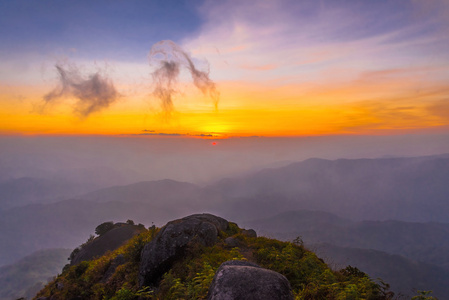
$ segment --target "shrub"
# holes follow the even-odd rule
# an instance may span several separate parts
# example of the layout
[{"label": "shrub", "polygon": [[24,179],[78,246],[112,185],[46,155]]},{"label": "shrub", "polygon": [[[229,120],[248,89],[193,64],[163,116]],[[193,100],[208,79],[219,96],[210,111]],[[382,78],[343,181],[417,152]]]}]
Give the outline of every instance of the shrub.
[{"label": "shrub", "polygon": [[107,222],[105,222],[99,225],[95,228],[95,233],[100,236],[104,234],[110,230],[113,229],[114,225],[115,224],[111,221]]}]

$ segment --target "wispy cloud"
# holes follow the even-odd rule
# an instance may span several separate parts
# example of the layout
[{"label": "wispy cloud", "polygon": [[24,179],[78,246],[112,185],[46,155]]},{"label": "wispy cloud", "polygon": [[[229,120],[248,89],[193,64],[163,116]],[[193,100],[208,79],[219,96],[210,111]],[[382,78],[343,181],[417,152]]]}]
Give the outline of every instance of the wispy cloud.
[{"label": "wispy cloud", "polygon": [[[448,62],[446,53],[449,37],[438,30],[444,22],[442,17],[435,18],[435,8],[429,8],[429,13],[418,15],[420,8],[406,1],[384,2],[373,1],[359,2],[349,2],[343,5],[330,1],[261,1],[251,2],[232,1],[207,1],[201,11],[206,21],[199,34],[183,43],[194,52],[208,57],[214,67],[219,79],[234,80],[271,81],[275,78],[283,78],[277,83],[282,84],[326,81],[332,73],[332,80],[341,81],[350,77],[356,77],[363,72],[389,68],[401,68],[420,65],[422,66],[441,65],[441,61]],[[435,48],[428,47],[429,43],[435,44]],[[265,66],[277,66],[271,69]]]},{"label": "wispy cloud", "polygon": [[178,45],[172,41],[164,40],[153,45],[148,56],[149,56],[150,65],[155,64],[159,66],[152,74],[154,86],[153,95],[160,99],[162,108],[166,116],[170,116],[174,109],[173,102],[174,95],[178,93],[177,82],[182,67],[188,70],[193,80],[195,87],[199,89],[203,94],[208,96],[213,102],[215,109],[218,109],[219,93],[215,84],[209,77],[209,69],[205,70],[199,70],[195,64],[191,56]]},{"label": "wispy cloud", "polygon": [[58,86],[48,93],[43,98],[43,104],[40,109],[44,110],[47,105],[53,103],[59,99],[70,98],[75,98],[76,102],[74,106],[74,112],[82,118],[86,118],[91,114],[107,108],[119,98],[120,96],[111,80],[104,74],[99,71],[90,74],[86,76],[82,74],[76,65],[66,65],[58,63],[55,67],[58,77]]}]

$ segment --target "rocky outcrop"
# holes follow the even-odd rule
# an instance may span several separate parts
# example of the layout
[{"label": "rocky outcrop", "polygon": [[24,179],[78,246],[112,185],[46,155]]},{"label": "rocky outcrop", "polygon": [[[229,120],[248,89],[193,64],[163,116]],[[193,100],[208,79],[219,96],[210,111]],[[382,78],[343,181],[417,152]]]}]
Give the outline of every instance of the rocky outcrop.
[{"label": "rocky outcrop", "polygon": [[166,224],[152,241],[144,246],[141,255],[141,260],[139,272],[139,282],[140,286],[155,285],[162,275],[169,270],[175,261],[183,257],[189,244],[194,243],[199,243],[204,246],[211,246],[217,243],[219,231],[225,231],[228,227],[228,221],[222,218],[209,214],[196,214],[184,218],[172,221]]},{"label": "rocky outcrop", "polygon": [[84,245],[74,257],[71,261],[71,265],[75,265],[83,261],[90,260],[103,255],[108,251],[113,251],[118,248],[124,244],[133,237],[138,234],[142,232],[145,228],[139,226],[123,224],[119,223],[119,226],[108,231],[102,235],[96,238],[92,241]]},{"label": "rocky outcrop", "polygon": [[282,275],[276,272],[263,268],[251,263],[243,261],[227,261],[220,266],[216,273],[208,293],[208,300],[231,300],[236,299],[257,300],[261,299],[268,300],[294,300],[290,284],[287,279]]},{"label": "rocky outcrop", "polygon": [[[198,243],[204,246],[213,246],[218,240],[219,231],[225,231],[228,227],[228,221],[209,214],[196,214],[167,223],[152,241],[145,246],[141,254],[141,261],[139,273],[139,286],[157,286],[157,282],[165,272],[169,271],[175,262],[184,257],[189,246]],[[233,260],[224,263],[219,267],[209,290],[208,299],[212,300],[246,299],[294,299],[288,280],[282,275],[276,272],[262,268],[250,262]],[[241,233],[251,238],[257,236],[254,230],[246,230]],[[225,239],[225,244],[239,243],[233,237]]]}]

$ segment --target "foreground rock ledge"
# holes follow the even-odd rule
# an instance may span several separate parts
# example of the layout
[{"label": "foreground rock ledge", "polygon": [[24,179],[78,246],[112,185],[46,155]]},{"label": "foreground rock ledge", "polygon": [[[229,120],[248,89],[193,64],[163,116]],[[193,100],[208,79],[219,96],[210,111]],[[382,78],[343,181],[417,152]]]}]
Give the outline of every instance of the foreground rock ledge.
[{"label": "foreground rock ledge", "polygon": [[139,271],[139,286],[154,286],[164,273],[170,269],[175,261],[183,257],[187,247],[190,242],[200,243],[205,246],[211,246],[217,243],[219,231],[225,231],[228,227],[228,221],[222,218],[209,214],[196,214],[184,218],[172,221],[166,224],[152,241],[144,246],[141,255],[141,261]]},{"label": "foreground rock ledge", "polygon": [[289,281],[282,274],[266,269],[262,268],[254,264],[243,261],[229,261],[222,264],[217,271],[215,275],[212,283],[209,289],[208,300],[235,300],[239,299],[254,300],[258,300],[262,299],[267,300],[292,300],[294,299]]}]

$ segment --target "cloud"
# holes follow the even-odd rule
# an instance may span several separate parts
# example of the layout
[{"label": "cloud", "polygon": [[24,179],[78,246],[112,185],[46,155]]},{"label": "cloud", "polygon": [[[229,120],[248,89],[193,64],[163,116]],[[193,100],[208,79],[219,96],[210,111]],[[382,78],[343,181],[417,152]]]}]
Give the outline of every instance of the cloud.
[{"label": "cloud", "polygon": [[165,136],[186,137],[191,137],[212,138],[221,138],[225,137],[225,135],[217,133],[212,132],[202,133],[176,133],[158,132],[154,130],[150,130],[144,129],[142,133],[137,134],[137,135],[150,136]]},{"label": "cloud", "polygon": [[[217,80],[239,80],[263,82],[264,86],[271,83],[281,85],[293,83],[298,85],[309,82],[344,81],[358,76],[359,73],[371,70],[390,68],[400,69],[412,65],[432,66],[447,62],[447,36],[436,30],[443,21],[434,19],[434,9],[420,18],[412,18],[417,10],[406,1],[384,2],[386,1],[348,2],[337,4],[333,1],[293,1],[287,0],[250,2],[229,0],[227,1],[206,1],[200,10],[205,23],[195,36],[185,41],[184,46],[207,57],[216,70]],[[429,49],[428,45],[436,45]]]},{"label": "cloud", "polygon": [[169,133],[159,132],[161,133],[155,132],[144,132],[144,133],[137,134],[140,135],[159,136],[190,136],[187,134],[173,133]]},{"label": "cloud", "polygon": [[216,109],[218,108],[219,94],[214,83],[209,77],[209,69],[205,70],[199,70],[195,65],[191,56],[185,52],[182,48],[175,43],[169,40],[163,40],[153,45],[148,56],[150,65],[156,64],[159,67],[152,73],[154,88],[153,95],[160,99],[162,108],[167,117],[174,111],[173,99],[174,95],[178,93],[177,84],[181,68],[188,70],[193,80],[194,85],[205,95],[211,98]]},{"label": "cloud", "polygon": [[77,100],[74,106],[74,112],[82,118],[86,118],[91,114],[107,108],[118,99],[120,95],[116,90],[114,85],[110,79],[99,71],[85,76],[80,72],[77,66],[72,64],[68,66],[59,63],[55,65],[57,72],[59,81],[59,85],[50,92],[46,94],[43,98],[44,103],[42,109],[43,110],[48,104],[53,103],[57,100],[63,98],[75,98]]},{"label": "cloud", "polygon": [[444,100],[437,101],[434,103],[428,106],[428,109],[430,113],[441,118],[445,123],[445,125],[448,125],[449,119],[449,99],[442,99]]}]

